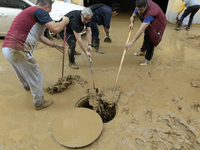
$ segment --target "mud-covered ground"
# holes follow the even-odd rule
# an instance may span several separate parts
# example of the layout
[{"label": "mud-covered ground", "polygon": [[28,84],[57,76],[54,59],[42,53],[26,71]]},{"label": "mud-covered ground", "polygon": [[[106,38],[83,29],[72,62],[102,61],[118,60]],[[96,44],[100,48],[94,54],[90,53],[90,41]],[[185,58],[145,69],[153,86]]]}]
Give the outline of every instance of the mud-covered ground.
[{"label": "mud-covered ground", "polygon": [[[185,150],[198,150],[200,146],[200,74],[200,66],[199,62],[200,56],[200,36],[199,25],[192,25],[191,29],[188,33],[183,26],[180,32],[174,30],[175,25],[168,24],[162,41],[155,50],[151,65],[147,66],[138,65],[144,60],[143,56],[134,57],[133,53],[139,50],[143,41],[143,36],[139,39],[133,47],[126,53],[119,79],[117,86],[117,90],[123,91],[117,104],[117,112],[115,118],[109,122],[104,124],[102,133],[98,139],[90,145],[80,149],[91,150]],[[77,70],[69,68],[68,65],[67,53],[65,59],[65,63],[64,76],[71,75],[78,75],[85,81],[80,83],[76,83],[69,86],[63,91],[52,95],[44,91],[44,99],[54,99],[53,105],[37,112],[34,107],[31,93],[25,90],[21,85],[12,70],[10,66],[1,53],[0,54],[0,149],[5,150],[23,149],[44,150],[63,150],[68,148],[62,146],[57,143],[52,135],[51,128],[56,118],[67,110],[74,108],[77,101],[87,95],[87,89],[93,89],[93,79],[91,74],[89,61],[86,58],[82,51],[82,55],[76,56],[76,63],[81,67]],[[128,32],[129,18],[131,14],[125,14],[121,13],[116,18],[112,18],[110,34],[113,42],[111,44],[102,42],[105,35],[101,26],[100,28],[101,48],[106,54],[99,54],[93,51],[92,56],[93,73],[94,77],[95,87],[99,89],[113,89],[114,87],[121,59],[123,52],[123,48],[128,36]],[[33,53],[37,60],[44,77],[44,88],[55,84],[62,75],[62,54],[55,49],[46,46],[38,42],[38,48]],[[131,38],[133,37],[140,25],[140,20],[135,21],[135,27],[131,34]],[[0,45],[2,45],[4,39],[0,38]],[[86,38],[84,35],[83,40],[87,46]],[[56,43],[64,43],[60,40],[55,40]],[[77,52],[82,50],[77,45]]]}]

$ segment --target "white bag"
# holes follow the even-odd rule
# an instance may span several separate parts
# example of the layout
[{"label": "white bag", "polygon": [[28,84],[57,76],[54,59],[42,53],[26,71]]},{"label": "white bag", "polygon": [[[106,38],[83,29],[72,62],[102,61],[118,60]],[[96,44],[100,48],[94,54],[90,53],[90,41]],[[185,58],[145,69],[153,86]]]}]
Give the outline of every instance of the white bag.
[{"label": "white bag", "polygon": [[189,16],[186,16],[183,21],[182,24],[182,26],[187,26],[189,22]]}]

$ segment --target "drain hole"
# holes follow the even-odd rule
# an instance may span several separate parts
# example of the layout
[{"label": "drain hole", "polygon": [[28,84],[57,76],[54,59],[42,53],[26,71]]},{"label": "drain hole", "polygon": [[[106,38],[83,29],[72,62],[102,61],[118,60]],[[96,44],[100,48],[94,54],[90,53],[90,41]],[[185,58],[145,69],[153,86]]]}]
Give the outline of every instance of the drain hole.
[{"label": "drain hole", "polygon": [[[101,111],[96,110],[98,111],[97,112],[100,116],[102,119],[103,123],[106,123],[110,121],[115,117],[116,113],[116,105],[115,105],[111,107],[108,106],[108,104],[104,103],[101,106]],[[89,100],[87,96],[82,98],[76,103],[75,107],[77,108],[80,107],[88,108],[93,110],[93,106],[89,105]]]}]

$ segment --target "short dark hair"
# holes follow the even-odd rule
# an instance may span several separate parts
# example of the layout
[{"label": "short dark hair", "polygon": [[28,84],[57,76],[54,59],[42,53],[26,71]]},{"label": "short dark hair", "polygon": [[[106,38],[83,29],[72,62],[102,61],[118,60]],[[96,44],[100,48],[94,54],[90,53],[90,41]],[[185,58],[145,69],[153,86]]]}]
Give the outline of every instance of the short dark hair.
[{"label": "short dark hair", "polygon": [[52,6],[52,0],[37,0],[36,5],[44,6],[48,5]]},{"label": "short dark hair", "polygon": [[136,7],[142,8],[143,6],[145,8],[147,4],[148,6],[147,0],[136,0],[136,4],[135,2]]},{"label": "short dark hair", "polygon": [[120,4],[118,3],[114,3],[111,8],[113,10],[111,11],[116,11],[118,13],[120,10]]}]

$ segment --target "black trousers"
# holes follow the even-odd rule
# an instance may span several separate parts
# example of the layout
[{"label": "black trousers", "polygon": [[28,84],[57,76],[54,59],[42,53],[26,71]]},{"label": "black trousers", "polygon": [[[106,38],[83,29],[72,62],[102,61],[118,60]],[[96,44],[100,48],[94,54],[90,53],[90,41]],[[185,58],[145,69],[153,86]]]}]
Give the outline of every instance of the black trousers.
[{"label": "black trousers", "polygon": [[193,20],[194,15],[195,15],[200,8],[200,5],[195,5],[190,7],[189,7],[184,11],[183,15],[182,15],[177,27],[179,28],[181,25],[185,17],[189,15],[190,13],[190,19],[189,20],[188,27],[189,29],[191,25]]},{"label": "black trousers", "polygon": [[92,37],[93,39],[98,40],[99,38],[99,30],[97,26],[97,22],[95,14],[94,14],[91,20],[91,25]]},{"label": "black trousers", "polygon": [[69,45],[68,52],[69,62],[74,63],[75,62],[74,51],[75,53],[76,43],[76,39],[74,35],[71,36],[66,39],[67,44]]},{"label": "black trousers", "polygon": [[[75,53],[76,44],[76,40],[75,35],[70,34],[66,34],[66,41],[69,47],[68,50],[68,55],[69,61],[70,63],[74,63],[75,62],[74,51]],[[61,33],[59,33],[60,37],[64,40],[64,35]]]},{"label": "black trousers", "polygon": [[149,35],[147,31],[148,30],[145,30],[144,35],[144,39],[143,44],[140,50],[143,52],[146,52],[145,57],[146,60],[150,61],[152,59],[154,52],[154,47],[155,47],[153,43],[152,43]]}]

